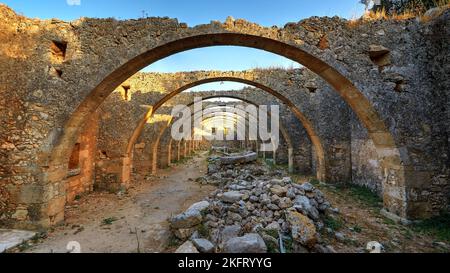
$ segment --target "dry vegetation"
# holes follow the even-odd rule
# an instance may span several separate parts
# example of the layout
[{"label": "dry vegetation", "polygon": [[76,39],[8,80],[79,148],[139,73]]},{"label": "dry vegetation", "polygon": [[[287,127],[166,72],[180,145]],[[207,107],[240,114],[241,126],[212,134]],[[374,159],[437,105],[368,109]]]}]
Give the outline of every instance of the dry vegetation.
[{"label": "dry vegetation", "polygon": [[421,22],[426,22],[440,15],[444,11],[450,8],[450,0],[434,0],[435,6],[441,10],[441,12],[432,14],[432,16],[425,15],[427,10],[423,3],[419,1],[415,0],[408,4],[405,8],[403,12],[399,13],[395,12],[391,14],[388,13],[385,8],[380,9],[376,10],[370,10],[360,18],[350,20],[349,26],[353,27],[358,25],[359,23],[367,21],[386,20],[406,20],[416,18]]}]

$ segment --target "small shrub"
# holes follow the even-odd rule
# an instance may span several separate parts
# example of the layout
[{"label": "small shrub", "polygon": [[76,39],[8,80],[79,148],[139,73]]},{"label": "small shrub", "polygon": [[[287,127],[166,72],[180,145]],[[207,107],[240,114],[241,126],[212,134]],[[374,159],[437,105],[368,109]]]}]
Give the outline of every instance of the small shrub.
[{"label": "small shrub", "polygon": [[381,198],[366,187],[354,185],[349,186],[350,194],[355,198],[371,207],[376,208],[382,208],[382,200]]},{"label": "small shrub", "polygon": [[294,249],[293,244],[293,240],[290,236],[288,237],[284,237],[283,239],[283,243],[285,250],[286,253],[292,253]]},{"label": "small shrub", "polygon": [[386,217],[383,217],[383,220],[384,224],[392,226],[392,225],[396,225],[396,222],[393,220]]},{"label": "small shrub", "polygon": [[407,229],[404,234],[405,238],[410,240],[413,239],[414,235],[413,237],[413,234],[410,229]]},{"label": "small shrub", "polygon": [[205,223],[201,223],[203,224],[200,224],[197,230],[200,236],[206,238],[208,238],[210,234],[210,231],[208,227]]},{"label": "small shrub", "polygon": [[167,247],[170,248],[175,248],[181,245],[182,241],[177,238],[176,236],[172,235],[168,240]]},{"label": "small shrub", "polygon": [[353,231],[358,232],[356,233],[361,233],[362,232],[362,228],[360,226],[356,225],[352,227]]},{"label": "small shrub", "polygon": [[31,247],[31,246],[27,241],[23,241],[19,246],[18,244],[18,248],[20,252],[21,252],[25,251]]},{"label": "small shrub", "polygon": [[269,230],[264,230],[265,233],[270,236],[274,238],[278,238],[279,235],[277,230],[273,229]]},{"label": "small shrub", "polygon": [[419,223],[413,225],[412,228],[419,233],[426,234],[447,242],[450,242],[450,213],[446,212],[440,215],[423,221]]},{"label": "small shrub", "polygon": [[110,225],[114,222],[118,220],[116,217],[110,217],[102,220],[102,225]]},{"label": "small shrub", "polygon": [[357,247],[359,246],[359,242],[356,240],[350,238],[346,238],[344,241],[344,245],[345,244],[349,246]]},{"label": "small shrub", "polygon": [[278,253],[280,252],[278,246],[275,242],[268,240],[266,241],[265,241],[267,249],[267,252],[270,253]]},{"label": "small shrub", "polygon": [[320,183],[320,181],[316,178],[312,178],[310,181],[311,184],[315,186],[319,185]]},{"label": "small shrub", "polygon": [[342,219],[338,217],[325,216],[324,222],[325,226],[333,230],[333,231],[337,231],[341,230],[344,226],[344,223]]}]

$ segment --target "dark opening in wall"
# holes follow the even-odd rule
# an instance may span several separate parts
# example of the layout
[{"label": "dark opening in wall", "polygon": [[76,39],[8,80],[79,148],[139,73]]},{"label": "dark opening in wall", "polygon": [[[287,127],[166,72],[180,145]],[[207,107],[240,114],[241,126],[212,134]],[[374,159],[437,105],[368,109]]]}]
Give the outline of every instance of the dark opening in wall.
[{"label": "dark opening in wall", "polygon": [[104,159],[108,158],[108,155],[106,151],[102,150],[101,152],[100,150],[99,157],[100,159]]},{"label": "dark opening in wall", "polygon": [[391,64],[390,57],[390,50],[380,45],[371,45],[369,49],[369,56],[372,62],[378,66],[381,71],[383,69],[382,68]]},{"label": "dark opening in wall", "polygon": [[80,152],[80,143],[76,143],[73,148],[68,165],[69,171],[76,170],[80,168],[79,156]]},{"label": "dark opening in wall", "polygon": [[56,73],[56,74],[60,79],[62,77],[62,73],[63,73],[61,69],[55,69]]},{"label": "dark opening in wall", "polygon": [[315,93],[317,89],[317,87],[308,86],[310,87],[306,87],[310,93]]},{"label": "dark opening in wall", "polygon": [[396,84],[394,89],[396,92],[400,92],[404,91],[405,87],[405,81],[403,80],[399,80],[394,83]]},{"label": "dark opening in wall", "polygon": [[63,73],[64,72],[60,69],[54,67],[50,67],[49,70],[49,74],[54,77],[61,78]]},{"label": "dark opening in wall", "polygon": [[122,96],[124,100],[129,101],[131,100],[130,85],[122,85]]},{"label": "dark opening in wall", "polygon": [[212,127],[211,130],[212,130],[212,134],[215,135],[217,130],[215,127]]},{"label": "dark opening in wall", "polygon": [[64,61],[66,54],[67,46],[67,42],[61,41],[52,41],[51,46],[51,52],[54,59],[54,61],[56,61],[60,62]]}]

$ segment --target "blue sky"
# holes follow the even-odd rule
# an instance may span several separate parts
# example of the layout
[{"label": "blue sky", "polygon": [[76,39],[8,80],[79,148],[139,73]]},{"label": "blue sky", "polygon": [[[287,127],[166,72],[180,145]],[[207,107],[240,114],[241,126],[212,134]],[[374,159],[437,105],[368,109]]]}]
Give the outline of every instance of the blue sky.
[{"label": "blue sky", "polygon": [[[0,3],[6,4],[19,13],[29,17],[45,19],[56,18],[70,21],[82,17],[86,17],[126,19],[156,16],[178,18],[179,22],[184,22],[191,26],[208,23],[212,20],[224,21],[228,15],[237,18],[242,18],[266,26],[282,26],[289,22],[294,22],[313,16],[338,16],[346,18],[360,17],[364,10],[364,6],[360,4],[358,0],[219,0],[80,0],[0,0]],[[298,64],[277,55],[259,50],[239,47],[225,47],[221,46],[191,50],[174,55],[159,61],[147,67],[143,71],[170,72],[200,70],[242,70],[257,67],[298,67]],[[228,84],[209,84],[204,88],[199,86],[195,90],[202,90],[215,86],[219,89],[239,88],[243,85],[235,83]],[[69,6],[68,1],[75,4]]]}]

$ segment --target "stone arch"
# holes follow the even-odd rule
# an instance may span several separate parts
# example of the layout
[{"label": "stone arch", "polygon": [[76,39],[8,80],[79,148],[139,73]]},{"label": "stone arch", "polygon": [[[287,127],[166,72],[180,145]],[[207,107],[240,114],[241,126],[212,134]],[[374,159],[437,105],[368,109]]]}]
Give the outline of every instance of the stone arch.
[{"label": "stone arch", "polygon": [[[288,147],[288,160],[289,172],[292,173],[293,171],[293,150],[294,148],[292,139],[287,130],[285,126],[280,122],[279,127],[279,128],[284,139],[285,140]],[[205,100],[217,98],[227,98],[234,99],[256,106],[256,103],[253,102],[247,99],[234,95],[229,95],[222,94],[218,95],[213,95],[205,97],[202,99]],[[195,103],[191,102],[186,106],[189,107],[193,105]],[[164,130],[167,130],[170,126],[170,125],[164,128]],[[169,146],[172,141],[172,138],[170,138],[169,142]],[[195,113],[191,113],[191,117],[195,115]],[[269,117],[270,116],[270,112],[268,112]],[[164,131],[162,135],[165,135]],[[222,107],[224,106],[219,106]],[[173,123],[173,118],[172,121]],[[170,150],[170,145],[169,148]]]},{"label": "stone arch", "polygon": [[[302,43],[296,43],[294,37],[278,37],[272,33],[261,36],[253,35],[259,31],[245,33],[232,26],[229,30],[220,27],[207,29],[204,34],[194,35],[188,31],[180,38],[160,39],[154,47],[147,48],[143,46],[140,52],[134,58],[124,61],[120,66],[116,67],[94,88],[90,92],[73,113],[64,126],[64,132],[58,139],[49,157],[47,172],[43,177],[43,183],[48,184],[63,181],[67,173],[68,152],[74,144],[82,126],[90,115],[96,110],[109,94],[125,80],[148,65],[171,55],[191,49],[213,46],[228,45],[249,47],[263,50],[283,56],[301,64],[315,73],[331,85],[351,107],[368,131],[378,153],[385,176],[384,189],[384,205],[389,212],[407,218],[407,202],[405,188],[405,170],[401,163],[400,153],[391,134],[375,109],[370,102],[357,87],[337,70],[317,57],[307,52]],[[48,197],[44,200],[46,194],[42,194],[42,211],[45,220],[40,222],[45,225],[51,225],[58,221],[65,206],[59,200]],[[60,216],[55,220],[55,215]],[[52,207],[52,213],[48,212]]]}]

